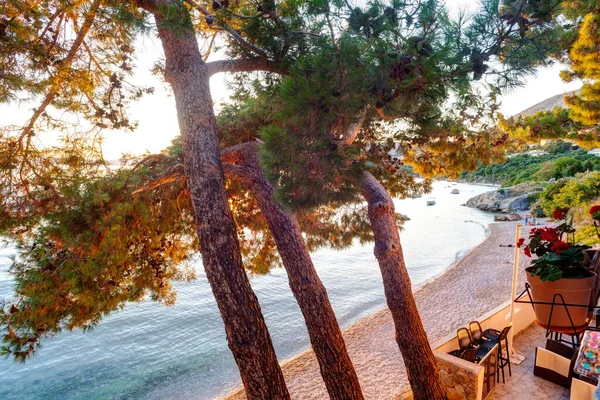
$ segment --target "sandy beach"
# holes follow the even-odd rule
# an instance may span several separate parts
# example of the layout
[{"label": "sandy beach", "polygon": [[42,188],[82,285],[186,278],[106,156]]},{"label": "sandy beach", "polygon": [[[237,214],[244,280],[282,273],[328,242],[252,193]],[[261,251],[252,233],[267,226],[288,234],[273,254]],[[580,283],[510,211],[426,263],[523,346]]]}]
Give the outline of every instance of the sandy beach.
[{"label": "sandy beach", "polygon": [[[512,222],[490,224],[487,238],[437,278],[421,286],[414,294],[430,343],[434,343],[454,332],[460,327],[494,309],[510,299],[514,248],[506,246],[513,243],[516,223]],[[370,399],[392,399],[409,387],[403,362],[394,337],[395,332],[389,310],[387,308],[361,320],[344,331],[345,341],[359,377],[365,398]],[[302,400],[322,400],[328,398],[314,353],[310,350],[282,363],[284,373],[292,398]],[[521,256],[519,289],[524,281],[524,269],[530,260]],[[241,390],[225,397],[229,400],[246,398]],[[522,236],[526,236],[529,230],[524,226]]]}]

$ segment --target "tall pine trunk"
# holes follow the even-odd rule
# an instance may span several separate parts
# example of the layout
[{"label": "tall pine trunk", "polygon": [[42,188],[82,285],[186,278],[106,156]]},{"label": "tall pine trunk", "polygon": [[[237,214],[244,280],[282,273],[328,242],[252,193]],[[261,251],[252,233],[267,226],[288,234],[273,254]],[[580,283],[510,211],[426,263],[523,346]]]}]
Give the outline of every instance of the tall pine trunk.
[{"label": "tall pine trunk", "polygon": [[[251,287],[242,263],[240,249],[232,214],[228,205],[220,156],[217,128],[209,85],[209,75],[202,60],[194,31],[189,20],[187,12],[181,2],[164,0],[153,4],[150,10],[154,13],[166,61],[166,79],[173,89],[183,146],[184,166],[193,207],[205,271],[224,322],[228,343],[239,369],[245,390],[248,399],[290,399],[283,377],[258,301]],[[169,20],[167,23],[162,13],[169,11]]]},{"label": "tall pine trunk", "polygon": [[[227,176],[239,180],[247,186],[257,201],[275,241],[284,266],[288,274],[289,284],[302,312],[308,331],[312,346],[319,364],[322,376],[331,399],[363,399],[363,397],[358,378],[346,348],[341,331],[332,308],[325,288],[318,276],[303,238],[297,219],[274,198],[274,188],[264,174],[258,160],[258,143],[247,143],[231,148],[235,155],[232,161],[238,164],[231,167],[227,166]],[[227,151],[224,151],[224,160],[228,159]]]},{"label": "tall pine trunk", "polygon": [[409,276],[405,264],[397,226],[394,206],[391,196],[371,173],[364,173],[362,185],[362,192],[368,203],[368,212],[375,239],[375,255],[378,261],[382,275],[386,300],[394,322],[397,342],[403,357],[412,391],[416,400],[446,400],[446,393],[440,382],[437,364],[431,349],[414,300]]}]

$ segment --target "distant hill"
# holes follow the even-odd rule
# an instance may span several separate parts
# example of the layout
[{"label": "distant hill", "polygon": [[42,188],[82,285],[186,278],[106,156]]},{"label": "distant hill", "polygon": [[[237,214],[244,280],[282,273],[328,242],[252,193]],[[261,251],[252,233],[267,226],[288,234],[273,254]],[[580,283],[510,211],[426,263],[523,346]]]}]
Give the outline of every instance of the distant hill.
[{"label": "distant hill", "polygon": [[526,109],[514,115],[513,117],[524,117],[529,116],[541,111],[549,111],[557,107],[565,107],[564,96],[570,94],[580,92],[578,91],[569,92],[560,94],[553,96],[538,103],[533,106]]}]

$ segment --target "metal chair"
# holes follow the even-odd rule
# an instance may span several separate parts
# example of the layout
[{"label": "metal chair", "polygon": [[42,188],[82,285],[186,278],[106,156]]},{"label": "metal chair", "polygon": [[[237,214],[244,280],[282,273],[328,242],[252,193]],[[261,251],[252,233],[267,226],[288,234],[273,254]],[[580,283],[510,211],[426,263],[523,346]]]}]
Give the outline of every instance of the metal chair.
[{"label": "metal chair", "polygon": [[484,333],[479,322],[477,321],[471,321],[469,324],[469,328],[473,344],[477,346],[483,346],[487,348],[492,348],[495,344],[495,342],[492,342],[485,338],[483,334]]},{"label": "metal chair", "polygon": [[460,358],[469,362],[474,362],[475,360],[477,355],[478,349],[474,348],[464,350],[460,355]]},{"label": "metal chair", "polygon": [[[498,360],[497,381],[499,382],[500,370],[501,368],[502,372],[503,383],[505,383],[504,367],[508,365],[509,376],[512,376],[511,372],[510,359],[510,353],[508,339],[508,334],[512,326],[507,326],[501,331],[493,329],[488,329],[483,332],[483,336],[495,344],[497,343],[499,347],[498,352]],[[506,351],[506,357],[504,357],[504,351]]]},{"label": "metal chair", "polygon": [[457,338],[460,350],[463,351],[469,349],[473,347],[473,344],[469,330],[463,327],[457,330]]}]

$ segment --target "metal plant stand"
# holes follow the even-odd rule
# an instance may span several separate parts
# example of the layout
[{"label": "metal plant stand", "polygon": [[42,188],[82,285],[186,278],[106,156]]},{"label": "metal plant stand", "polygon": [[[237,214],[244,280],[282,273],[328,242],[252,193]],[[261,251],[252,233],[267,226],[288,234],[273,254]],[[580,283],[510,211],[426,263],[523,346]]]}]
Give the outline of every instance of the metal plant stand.
[{"label": "metal plant stand", "polygon": [[[552,334],[554,334],[553,340],[570,345],[575,348],[579,346],[584,331],[589,330],[600,331],[597,325],[592,327],[589,322],[583,327],[576,327],[569,312],[569,307],[584,307],[589,309],[589,312],[600,308],[597,306],[591,306],[588,304],[567,304],[561,294],[554,294],[552,302],[534,302],[532,299],[529,283],[525,283],[525,288],[514,300],[515,303],[530,303],[534,309],[536,305],[547,305],[551,306],[548,322],[546,325],[546,338],[552,338]],[[555,307],[563,307],[569,319],[571,326],[559,330],[555,329],[551,329],[551,323],[552,317]],[[562,337],[563,334],[567,335],[571,337],[570,341],[564,340]],[[522,299],[526,294],[529,299]]]}]

